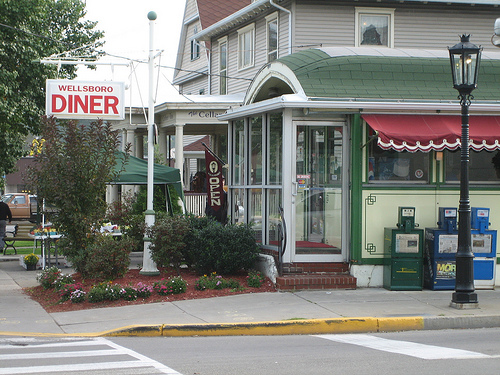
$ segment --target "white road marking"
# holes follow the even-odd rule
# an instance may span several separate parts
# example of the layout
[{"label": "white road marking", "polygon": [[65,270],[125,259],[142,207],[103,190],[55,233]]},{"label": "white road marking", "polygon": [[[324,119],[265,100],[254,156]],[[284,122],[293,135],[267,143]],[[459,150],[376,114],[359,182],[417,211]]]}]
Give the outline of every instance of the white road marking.
[{"label": "white road marking", "polygon": [[357,334],[328,334],[326,335],[314,335],[317,337],[337,342],[361,346],[377,350],[410,356],[428,360],[443,359],[469,359],[492,358],[492,356],[476,352],[458,349],[449,348],[403,341],[391,340],[369,335]]},{"label": "white road marking", "polygon": [[[162,364],[134,351],[114,343],[104,338],[98,338],[90,340],[67,342],[50,343],[37,345],[29,345],[26,347],[35,348],[53,348],[62,347],[66,349],[64,352],[42,352],[36,353],[0,354],[0,375],[15,374],[48,373],[61,372],[69,373],[76,371],[105,370],[147,367],[152,367],[162,373],[172,375],[183,375],[178,372]],[[5,367],[1,361],[14,360],[20,360],[20,363],[26,363],[26,359],[32,358],[37,359],[74,358],[104,356],[112,356],[124,355],[129,356],[134,360],[115,361],[95,363],[79,363],[59,365],[49,365],[14,367]],[[108,349],[96,350],[91,350],[67,351],[68,347],[76,347],[104,346]],[[0,349],[13,348],[13,345],[0,345]]]}]

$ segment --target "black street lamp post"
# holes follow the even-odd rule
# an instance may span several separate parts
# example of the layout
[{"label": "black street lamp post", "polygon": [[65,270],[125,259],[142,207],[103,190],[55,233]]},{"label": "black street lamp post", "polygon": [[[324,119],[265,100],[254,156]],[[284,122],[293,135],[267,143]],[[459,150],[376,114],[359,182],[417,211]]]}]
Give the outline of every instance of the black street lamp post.
[{"label": "black street lamp post", "polygon": [[458,308],[478,308],[478,300],[474,285],[474,275],[473,262],[474,256],[471,243],[471,210],[469,196],[469,107],[473,98],[471,93],[476,87],[482,48],[470,43],[469,39],[470,35],[463,34],[459,43],[449,49],[454,88],[458,90],[461,109],[461,120],[462,124],[461,143],[460,196],[459,206],[458,241],[458,247],[456,255],[456,282],[455,291],[452,296],[451,306]]}]

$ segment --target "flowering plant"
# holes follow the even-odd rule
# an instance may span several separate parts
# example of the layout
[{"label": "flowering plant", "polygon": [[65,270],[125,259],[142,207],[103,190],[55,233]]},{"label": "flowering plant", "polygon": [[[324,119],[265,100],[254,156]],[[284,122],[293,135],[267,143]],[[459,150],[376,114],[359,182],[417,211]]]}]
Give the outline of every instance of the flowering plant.
[{"label": "flowering plant", "polygon": [[137,299],[137,291],[134,287],[128,286],[124,287],[120,290],[121,298],[127,301],[133,301]]},{"label": "flowering plant", "polygon": [[195,289],[202,291],[206,289],[216,289],[218,290],[228,288],[234,289],[238,289],[241,287],[237,281],[230,279],[228,280],[219,275],[215,271],[209,275],[205,275],[198,279],[195,284]]},{"label": "flowering plant", "polygon": [[184,293],[187,288],[187,284],[185,280],[184,280],[179,276],[175,276],[177,277],[172,277],[168,279],[162,279],[159,281],[154,283],[154,289],[158,294],[162,295],[177,294]]},{"label": "flowering plant", "polygon": [[56,267],[57,266],[53,266],[49,268],[47,267],[41,271],[42,272],[37,275],[37,281],[41,284],[44,289],[48,289],[54,287],[54,283],[57,279],[61,273],[61,270]]},{"label": "flowering plant", "polygon": [[39,226],[31,231],[30,233],[36,236],[47,235],[56,235],[57,233],[57,229],[50,226],[44,226],[46,227]]},{"label": "flowering plant", "polygon": [[79,289],[75,289],[70,295],[69,299],[70,299],[72,303],[80,303],[84,301],[86,296],[86,294],[83,290]]},{"label": "flowering plant", "polygon": [[75,283],[71,284],[65,284],[61,287],[60,292],[61,301],[65,301],[72,298],[74,292],[78,290],[82,290],[83,286],[81,283]]},{"label": "flowering plant", "polygon": [[265,281],[265,277],[258,271],[250,271],[247,277],[247,283],[249,287],[260,288]]},{"label": "flowering plant", "polygon": [[94,303],[100,302],[108,300],[109,301],[114,301],[120,299],[122,287],[120,285],[109,282],[105,283],[103,282],[93,286],[89,292],[87,297],[89,302]]},{"label": "flowering plant", "polygon": [[25,256],[24,256],[23,260],[26,265],[35,265],[38,263],[39,259],[39,257],[33,253],[32,253]]},{"label": "flowering plant", "polygon": [[153,291],[153,287],[149,285],[140,282],[136,284],[135,288],[137,293],[137,297],[140,298],[146,298],[150,297]]}]

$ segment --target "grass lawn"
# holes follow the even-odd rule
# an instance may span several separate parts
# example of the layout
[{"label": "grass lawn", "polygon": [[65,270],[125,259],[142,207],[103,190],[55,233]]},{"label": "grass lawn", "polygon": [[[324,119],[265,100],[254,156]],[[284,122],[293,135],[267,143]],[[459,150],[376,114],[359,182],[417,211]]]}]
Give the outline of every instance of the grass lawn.
[{"label": "grass lawn", "polygon": [[[15,246],[17,250],[17,254],[26,255],[24,254],[29,254],[33,252],[33,242],[32,240],[29,240],[25,241],[16,241],[14,245]],[[41,250],[39,244],[36,249],[35,254],[41,255]],[[8,255],[13,254],[13,249],[8,247],[7,251]]]}]

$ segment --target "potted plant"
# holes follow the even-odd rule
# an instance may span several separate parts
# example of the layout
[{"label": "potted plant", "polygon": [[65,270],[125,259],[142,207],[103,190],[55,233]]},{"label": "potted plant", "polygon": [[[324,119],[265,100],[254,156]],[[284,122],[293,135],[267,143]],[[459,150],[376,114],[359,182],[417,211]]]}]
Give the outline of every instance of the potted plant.
[{"label": "potted plant", "polygon": [[25,265],[27,270],[35,270],[36,268],[36,266],[39,260],[39,257],[33,253],[30,254],[26,255],[25,255],[23,259]]}]

